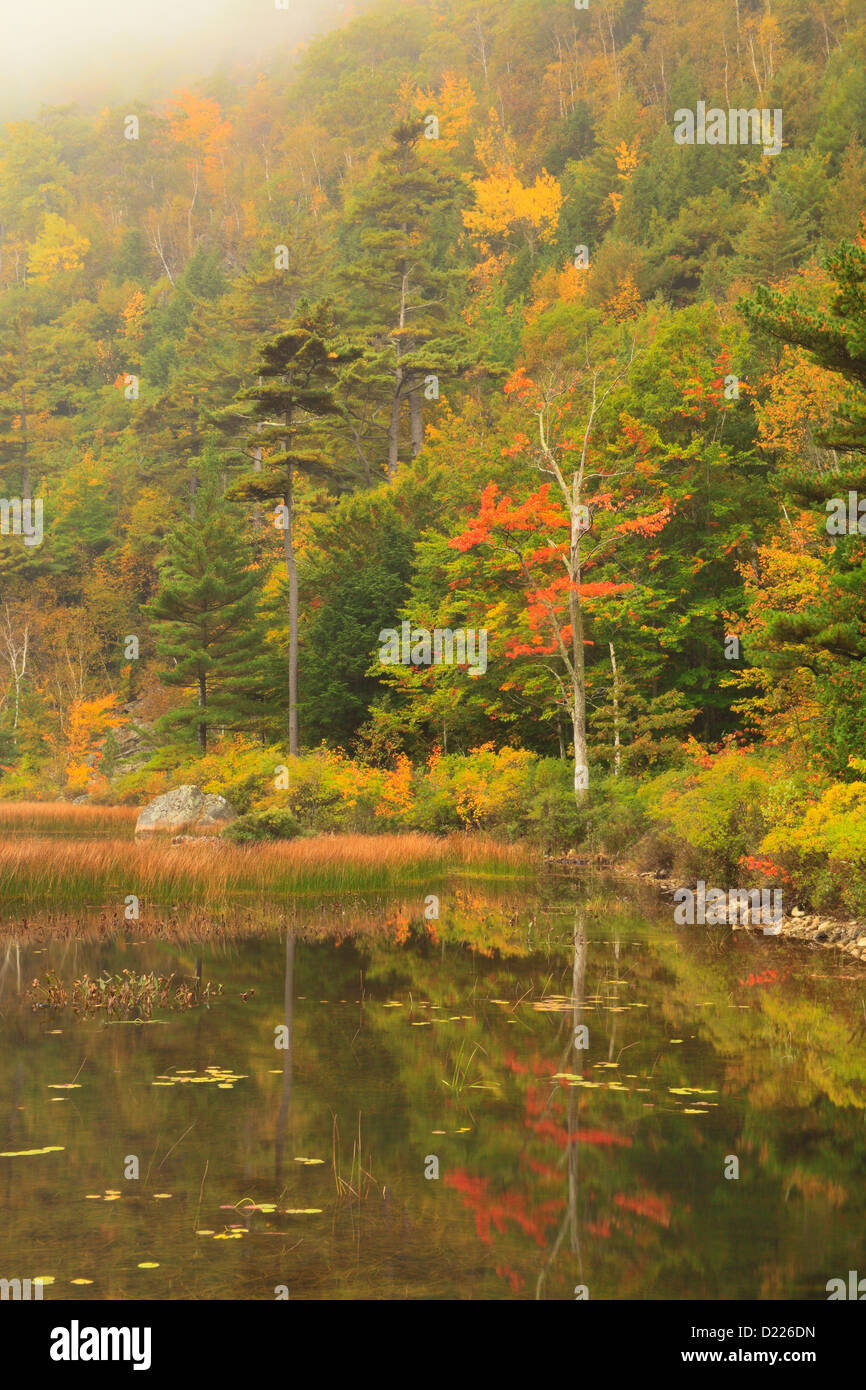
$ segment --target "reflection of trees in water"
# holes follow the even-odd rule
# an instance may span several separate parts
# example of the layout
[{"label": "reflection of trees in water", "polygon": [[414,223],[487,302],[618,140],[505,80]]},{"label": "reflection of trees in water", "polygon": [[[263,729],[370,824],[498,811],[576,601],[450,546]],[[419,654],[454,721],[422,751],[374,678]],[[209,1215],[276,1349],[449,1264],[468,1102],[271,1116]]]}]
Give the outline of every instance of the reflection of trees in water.
[{"label": "reflection of trees in water", "polygon": [[[541,1299],[549,1269],[556,1259],[566,1233],[570,1235],[570,1250],[577,1255],[577,1266],[581,1283],[584,1279],[578,1220],[579,1166],[578,1119],[580,1104],[577,1089],[572,1086],[569,1090],[567,1113],[567,1167],[568,1193],[565,1213],[555,1240],[539,1274],[536,1286],[536,1299]],[[577,1029],[582,1026],[584,1016],[585,984],[588,944],[586,934],[585,912],[578,906],[575,910],[572,951],[572,1031],[568,1046],[560,1062],[560,1070],[564,1069],[573,1055]]]},{"label": "reflection of trees in water", "polygon": [[284,1023],[287,1033],[286,1045],[283,1055],[283,1068],[280,1105],[275,1131],[275,1177],[278,1184],[282,1181],[284,1173],[285,1145],[291,1106],[293,1049],[294,1041],[294,984],[295,936],[293,930],[287,930],[285,945],[284,991],[283,1007]]},{"label": "reflection of trees in water", "polygon": [[[553,911],[511,899],[496,926],[497,906],[472,893],[453,905],[443,893],[435,942],[424,922],[422,893],[402,944],[386,921],[352,936],[351,910],[342,917],[342,947],[293,925],[279,937],[202,947],[150,941],[133,959],[223,980],[229,992],[217,1006],[170,1027],[85,1029],[58,1021],[65,1037],[42,1042],[43,1019],[17,1007],[16,975],[28,986],[36,963],[75,972],[132,963],[128,947],[61,945],[34,959],[9,941],[0,948],[0,1024],[7,1047],[0,1074],[14,1136],[0,1148],[23,1149],[65,1139],[45,1118],[65,1115],[65,1105],[33,1107],[88,1059],[74,1103],[88,1116],[74,1180],[63,1155],[4,1163],[18,1210],[30,1212],[51,1164],[62,1196],[119,1184],[110,1165],[165,1113],[173,1127],[162,1144],[174,1142],[196,1112],[202,1117],[163,1170],[178,1201],[186,1183],[194,1207],[208,1160],[207,1202],[235,1201],[240,1161],[258,1199],[274,1197],[287,1181],[306,1191],[323,1168],[292,1172],[295,1134],[303,1152],[329,1153],[333,1112],[343,1115],[350,1135],[359,1109],[375,1175],[390,1193],[363,1208],[364,1247],[351,1266],[371,1287],[490,1294],[508,1277],[517,1296],[568,1297],[579,1278],[596,1298],[639,1288],[648,1296],[711,1295],[718,1272],[737,1269],[736,1244],[756,1253],[751,1297],[766,1288],[760,1260],[772,1246],[780,1273],[776,1297],[790,1296],[794,1276],[831,1257],[842,1267],[862,1203],[862,1108],[866,1065],[854,1026],[860,1012],[858,983],[837,983],[829,956],[814,955],[800,975],[761,986],[776,943],[733,944],[636,925],[635,915],[612,900],[558,900]],[[593,1058],[633,1058],[631,1090],[567,1088],[549,1080],[554,1071],[581,1072],[589,1060],[572,1045],[584,1019],[590,1020]],[[253,1074],[231,1092],[148,1090],[158,1073],[216,1061]],[[297,1277],[314,1266],[325,1288],[336,1250],[310,1222]],[[684,1116],[669,1087],[718,1087],[721,1107],[704,1118]],[[447,1027],[410,1027],[409,997],[443,1003],[443,1015],[473,1015]],[[443,1087],[460,1041],[480,1047],[462,1096]],[[53,1213],[56,1240],[83,1239],[75,1207],[63,1202]],[[423,1155],[441,1143],[443,1183],[419,1181]],[[721,1154],[747,1155],[740,1183],[723,1183]],[[272,1070],[273,1021],[289,1030],[279,1077]],[[563,1012],[534,1011],[529,1004],[559,987]],[[357,1014],[333,1006],[345,995],[355,1003],[360,967],[365,981]],[[460,1139],[431,1140],[431,1129],[473,1128]],[[630,986],[614,1001],[605,982],[621,976]],[[637,1001],[650,1008],[610,1013],[605,1004]],[[668,1037],[694,1035],[690,1048],[666,1047]],[[256,1000],[238,1002],[239,988],[258,985]],[[505,1012],[486,1003],[487,996],[512,1002]],[[404,1000],[404,1009],[381,1007],[391,996]],[[295,1004],[295,988],[318,1005]],[[337,1229],[352,1226],[347,1205]],[[122,1205],[129,1224],[138,1209]]]}]

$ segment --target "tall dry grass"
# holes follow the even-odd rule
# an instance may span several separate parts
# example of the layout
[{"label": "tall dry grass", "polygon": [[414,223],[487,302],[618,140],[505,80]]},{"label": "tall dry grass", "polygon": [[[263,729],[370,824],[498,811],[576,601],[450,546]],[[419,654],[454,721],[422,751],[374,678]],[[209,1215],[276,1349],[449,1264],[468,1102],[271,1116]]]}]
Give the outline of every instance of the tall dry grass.
[{"label": "tall dry grass", "polygon": [[428,834],[372,836],[354,835],[327,836],[249,846],[189,842],[176,846],[162,842],[139,843],[116,839],[66,840],[13,839],[0,844],[0,906],[6,912],[123,904],[127,896],[135,895],[143,904],[180,909],[188,905],[222,907],[251,895],[269,900],[296,893],[370,892],[413,884],[428,885],[462,873],[477,877],[516,877],[532,872],[533,858],[524,848],[461,835],[440,839]]},{"label": "tall dry grass", "polygon": [[59,836],[88,838],[96,836],[133,836],[138,808],[125,806],[74,805],[66,802],[54,802],[0,801],[0,836],[13,835]]}]

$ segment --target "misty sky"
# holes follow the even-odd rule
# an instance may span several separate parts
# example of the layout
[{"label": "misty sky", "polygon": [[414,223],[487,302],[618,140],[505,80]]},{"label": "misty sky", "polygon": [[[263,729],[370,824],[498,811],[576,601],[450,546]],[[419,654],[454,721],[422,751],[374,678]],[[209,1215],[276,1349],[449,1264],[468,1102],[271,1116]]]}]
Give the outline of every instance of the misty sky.
[{"label": "misty sky", "polygon": [[0,120],[35,114],[40,106],[80,102],[91,107],[162,95],[172,85],[202,77],[240,61],[260,60],[263,66],[274,49],[328,28],[349,9],[348,0],[289,0],[289,10],[276,10],[274,0],[0,0]]}]

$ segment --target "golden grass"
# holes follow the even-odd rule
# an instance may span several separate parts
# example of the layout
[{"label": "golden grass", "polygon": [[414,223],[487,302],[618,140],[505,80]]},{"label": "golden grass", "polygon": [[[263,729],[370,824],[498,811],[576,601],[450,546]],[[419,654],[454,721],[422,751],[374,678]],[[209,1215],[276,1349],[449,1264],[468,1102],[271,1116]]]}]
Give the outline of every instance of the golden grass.
[{"label": "golden grass", "polygon": [[127,833],[131,838],[139,811],[136,807],[122,806],[76,805],[66,802],[0,801],[0,836],[7,834],[56,835],[89,837],[96,835],[118,836]]},{"label": "golden grass", "polygon": [[142,843],[115,839],[76,840],[24,838],[0,843],[0,905],[8,912],[122,905],[133,894],[144,904],[173,910],[199,905],[217,910],[252,896],[266,901],[297,893],[369,892],[417,884],[425,887],[455,875],[508,878],[530,874],[534,860],[525,848],[462,835],[441,838],[419,834],[373,836],[353,835],[326,836],[250,846],[190,842],[175,846],[163,841]]}]

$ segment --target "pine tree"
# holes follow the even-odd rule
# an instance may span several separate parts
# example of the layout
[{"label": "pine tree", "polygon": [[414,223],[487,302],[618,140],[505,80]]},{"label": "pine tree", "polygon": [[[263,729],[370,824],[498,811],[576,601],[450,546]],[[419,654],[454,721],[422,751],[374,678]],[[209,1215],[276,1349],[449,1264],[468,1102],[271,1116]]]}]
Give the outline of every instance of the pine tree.
[{"label": "pine tree", "polygon": [[782,280],[806,258],[812,246],[806,221],[792,208],[788,199],[780,189],[773,187],[754,214],[740,240],[738,248],[743,269],[751,281],[763,285]]},{"label": "pine tree", "polygon": [[147,611],[157,626],[157,654],[167,662],[160,679],[189,693],[187,702],[164,718],[164,727],[195,729],[202,754],[208,749],[208,731],[214,727],[245,728],[263,714],[255,689],[265,667],[263,626],[257,615],[259,578],[237,533],[239,512],[220,498],[214,478],[209,477],[196,496],[193,517],[180,523],[170,539],[168,555],[160,570],[160,589]]},{"label": "pine tree", "polygon": [[255,431],[248,436],[248,451],[254,462],[254,471],[232,484],[231,497],[259,502],[277,502],[275,524],[282,530],[288,589],[289,629],[289,751],[294,757],[299,750],[298,687],[298,642],[299,598],[295,535],[297,478],[333,481],[339,476],[322,433],[322,421],[340,413],[334,394],[338,368],[352,355],[331,350],[327,340],[332,328],[326,305],[313,310],[301,309],[293,327],[264,345],[258,371],[259,384],[240,393],[238,400],[252,406],[243,415],[246,426],[255,421]]},{"label": "pine tree", "polygon": [[422,162],[416,148],[424,130],[424,121],[414,120],[401,123],[392,133],[392,146],[381,154],[371,178],[361,186],[347,206],[343,232],[344,254],[352,269],[346,304],[353,321],[367,336],[375,359],[384,347],[391,357],[391,386],[388,399],[387,476],[392,481],[398,467],[404,404],[408,405],[412,456],[419,454],[423,443],[422,399],[427,378],[458,374],[468,363],[461,357],[460,324],[453,304],[460,277],[454,264],[443,263],[442,248],[457,241],[458,227],[450,227],[457,201],[457,180],[448,180]]}]

